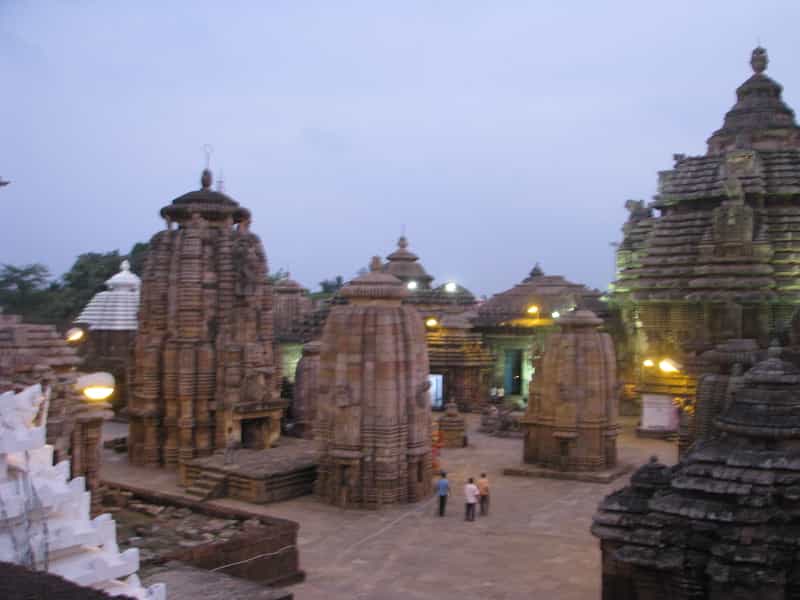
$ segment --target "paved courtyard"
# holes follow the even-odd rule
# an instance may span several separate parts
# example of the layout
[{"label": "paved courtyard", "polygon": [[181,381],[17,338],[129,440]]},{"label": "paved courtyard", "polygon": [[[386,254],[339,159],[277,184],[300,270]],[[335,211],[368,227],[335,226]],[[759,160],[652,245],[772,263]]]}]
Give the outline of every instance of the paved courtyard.
[{"label": "paved courtyard", "polygon": [[[299,542],[301,566],[307,573],[307,581],[291,588],[297,600],[394,599],[470,599],[519,600],[525,599],[594,600],[600,598],[600,556],[597,540],[590,535],[589,527],[596,505],[604,495],[626,483],[627,477],[608,485],[600,484],[502,476],[502,469],[520,462],[523,440],[491,437],[475,432],[477,419],[470,416],[470,448],[443,451],[442,462],[455,489],[445,518],[437,517],[434,499],[416,505],[383,509],[379,511],[342,510],[306,497],[259,507],[266,514],[300,522]],[[676,445],[656,440],[641,440],[632,435],[634,423],[627,421],[619,445],[621,459],[639,465],[655,454],[669,465],[676,460]],[[485,471],[493,484],[491,514],[472,523],[464,522],[462,486],[468,476],[476,476]],[[252,507],[236,501],[224,500],[214,504]]]}]

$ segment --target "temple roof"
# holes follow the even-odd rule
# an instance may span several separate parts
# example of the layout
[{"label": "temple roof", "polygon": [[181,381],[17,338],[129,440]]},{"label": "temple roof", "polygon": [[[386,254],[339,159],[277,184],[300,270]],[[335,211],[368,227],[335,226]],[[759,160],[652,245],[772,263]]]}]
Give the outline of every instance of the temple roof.
[{"label": "temple roof", "polygon": [[213,179],[210,169],[204,169],[201,178],[201,189],[189,192],[173,200],[171,204],[161,209],[160,213],[162,217],[175,221],[180,221],[190,218],[193,214],[197,214],[204,218],[211,220],[219,220],[231,217],[235,223],[250,220],[250,211],[240,206],[236,201],[222,192],[212,190],[211,186]]},{"label": "temple roof", "polygon": [[599,292],[583,285],[571,282],[561,276],[545,275],[537,264],[526,279],[512,288],[494,295],[478,309],[477,326],[496,326],[507,320],[529,317],[528,309],[533,306],[537,307],[537,316],[548,319],[553,311],[566,311],[579,306],[588,308],[595,311],[603,311]]},{"label": "temple roof", "polygon": [[764,74],[768,61],[766,50],[760,47],[753,49],[750,64],[755,73],[736,90],[737,101],[733,108],[725,115],[723,127],[712,134],[708,141],[708,154],[719,154],[732,149],[764,147],[770,149],[800,147],[799,128],[795,121],[794,111],[785,104],[781,98],[782,86]]},{"label": "temple roof", "polygon": [[340,290],[340,295],[349,300],[360,299],[368,299],[399,300],[407,297],[409,293],[402,281],[393,275],[386,272],[380,258],[375,255],[370,264],[370,271],[352,280]]},{"label": "temple roof", "polygon": [[400,279],[403,283],[407,283],[411,281],[416,281],[418,286],[417,289],[428,289],[434,278],[427,273],[424,268],[418,261],[418,256],[412,252],[408,250],[408,242],[406,236],[401,236],[398,240],[398,248],[386,257],[388,261],[383,267],[384,272],[389,273]]},{"label": "temple roof", "polygon": [[304,287],[299,283],[291,278],[291,276],[288,272],[286,278],[280,279],[275,282],[274,287],[275,292],[288,294],[297,293],[307,293],[308,289]]},{"label": "temple roof", "polygon": [[138,312],[141,283],[139,277],[130,271],[130,263],[126,260],[122,262],[120,272],[108,279],[104,284],[110,289],[98,293],[89,302],[74,323],[88,325],[90,330],[128,330],[133,331],[138,328]]},{"label": "temple roof", "polygon": [[743,386],[734,392],[732,402],[717,420],[717,428],[725,434],[698,441],[678,465],[668,469],[654,460],[631,476],[631,485],[608,496],[602,501],[593,520],[592,533],[604,540],[615,543],[611,558],[624,563],[682,573],[690,569],[719,583],[743,585],[752,589],[755,598],[760,584],[783,579],[794,563],[799,522],[795,508],[797,493],[796,483],[800,477],[800,453],[796,444],[800,438],[800,370],[782,359],[780,348],[771,348],[769,358],[757,364],[745,374]]}]

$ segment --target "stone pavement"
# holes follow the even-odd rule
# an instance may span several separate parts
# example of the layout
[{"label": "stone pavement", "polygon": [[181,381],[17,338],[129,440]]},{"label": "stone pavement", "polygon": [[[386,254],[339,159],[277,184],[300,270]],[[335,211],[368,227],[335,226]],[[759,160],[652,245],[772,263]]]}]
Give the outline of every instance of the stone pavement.
[{"label": "stone pavement", "polygon": [[[307,497],[261,506],[230,500],[216,500],[213,504],[299,521],[300,564],[307,574],[306,582],[290,588],[298,600],[401,599],[469,600],[474,599],[509,600],[535,599],[594,600],[600,597],[600,554],[597,540],[588,533],[592,516],[601,497],[626,484],[627,476],[608,484],[503,476],[502,469],[521,463],[522,439],[490,437],[477,431],[478,418],[468,414],[469,448],[442,450],[442,463],[454,488],[445,518],[436,517],[435,498],[416,505],[387,508],[377,511],[339,509]],[[667,465],[676,462],[677,445],[658,440],[642,440],[633,436],[634,421],[626,421],[618,444],[621,460],[641,465],[654,453]],[[486,471],[492,484],[491,515],[471,523],[463,522],[463,484],[468,476],[477,476]],[[166,473],[157,479],[172,490],[176,490]],[[107,466],[121,476],[122,464]]]}]

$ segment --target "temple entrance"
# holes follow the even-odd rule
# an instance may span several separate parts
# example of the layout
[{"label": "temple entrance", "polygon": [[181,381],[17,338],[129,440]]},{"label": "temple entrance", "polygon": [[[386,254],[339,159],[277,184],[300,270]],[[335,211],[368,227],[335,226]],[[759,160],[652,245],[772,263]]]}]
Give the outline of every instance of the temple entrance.
[{"label": "temple entrance", "polygon": [[444,375],[440,374],[429,374],[431,405],[433,410],[443,410],[444,406]]},{"label": "temple entrance", "polygon": [[268,438],[269,430],[269,418],[260,418],[256,419],[250,419],[242,420],[241,425],[241,439],[242,447],[248,449],[255,449],[260,450],[268,447],[266,442]]},{"label": "temple entrance", "polygon": [[522,390],[522,350],[505,350],[504,373],[504,386],[506,395],[520,395]]}]

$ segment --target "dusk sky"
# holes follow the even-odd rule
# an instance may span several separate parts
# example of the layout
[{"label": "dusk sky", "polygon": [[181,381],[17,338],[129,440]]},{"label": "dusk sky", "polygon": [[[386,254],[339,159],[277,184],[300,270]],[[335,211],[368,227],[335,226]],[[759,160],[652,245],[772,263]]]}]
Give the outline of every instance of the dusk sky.
[{"label": "dusk sky", "polygon": [[2,75],[0,176],[13,182],[0,190],[5,225],[0,236],[0,263],[45,263],[56,276],[66,271],[80,252],[118,250],[125,252],[163,227],[157,211],[177,196],[199,186],[204,144],[213,145],[212,171],[224,174],[225,191],[253,212],[253,229],[264,243],[271,271],[283,267],[308,288],[339,273],[349,280],[375,254],[390,254],[404,225],[412,249],[438,284],[453,278],[479,295],[499,292],[522,280],[538,260],[546,272],[604,289],[612,278],[614,241],[619,241],[628,198],[653,198],[659,170],[671,168],[673,153],[699,154],[735,99],[734,90],[750,75],[749,54],[759,40],[771,57],[767,73],[784,86],[787,104],[800,109],[799,35],[800,2],[671,0],[667,2],[362,1],[162,2],[0,0],[0,71]]}]

